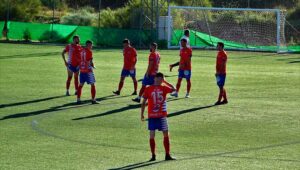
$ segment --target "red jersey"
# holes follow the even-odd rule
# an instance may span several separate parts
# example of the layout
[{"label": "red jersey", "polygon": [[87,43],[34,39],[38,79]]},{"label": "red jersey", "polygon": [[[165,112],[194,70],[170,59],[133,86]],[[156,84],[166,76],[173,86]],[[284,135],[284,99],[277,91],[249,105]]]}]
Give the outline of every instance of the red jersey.
[{"label": "red jersey", "polygon": [[191,65],[192,49],[190,48],[182,48],[180,51],[180,68],[178,69],[183,70],[191,70]]},{"label": "red jersey", "polygon": [[146,99],[148,99],[148,118],[155,118],[166,117],[167,115],[167,111],[166,96],[167,94],[172,92],[173,91],[171,88],[164,86],[152,85],[150,86],[149,86],[145,89],[143,97]]},{"label": "red jersey", "polygon": [[87,48],[83,48],[82,53],[81,51],[80,67],[80,72],[85,73],[86,73],[94,71],[92,69],[92,61],[93,57],[92,56],[92,52],[91,50]]},{"label": "red jersey", "polygon": [[80,59],[80,55],[82,48],[80,45],[74,44],[70,44],[65,47],[65,51],[68,52],[68,64],[70,64],[75,67],[79,65]]},{"label": "red jersey", "polygon": [[128,46],[130,47],[125,47],[127,48],[123,49],[124,62],[123,69],[128,70],[134,69],[135,67],[135,66],[137,59],[137,53],[135,49],[135,48]]},{"label": "red jersey", "polygon": [[160,54],[157,52],[151,52],[149,56],[149,61],[148,63],[149,65],[152,60],[153,64],[151,68],[150,67],[149,75],[156,75],[157,71],[158,72],[160,61]]},{"label": "red jersey", "polygon": [[225,51],[223,50],[224,51],[219,51],[217,55],[216,64],[216,72],[219,74],[226,74],[226,69],[227,55]]}]

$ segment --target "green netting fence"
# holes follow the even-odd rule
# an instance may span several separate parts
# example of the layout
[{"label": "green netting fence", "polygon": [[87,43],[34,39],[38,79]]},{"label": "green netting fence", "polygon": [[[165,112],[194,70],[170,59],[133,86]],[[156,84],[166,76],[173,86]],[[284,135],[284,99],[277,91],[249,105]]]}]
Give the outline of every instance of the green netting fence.
[{"label": "green netting fence", "polygon": [[[47,42],[68,43],[72,42],[72,38],[75,34],[80,36],[81,43],[83,43],[87,40],[91,40],[98,45],[102,46],[111,47],[118,47],[122,46],[122,40],[127,37],[133,44],[138,45],[143,44],[147,46],[154,40],[155,34],[153,31],[134,29],[128,29],[106,28],[99,28],[87,26],[75,26],[71,25],[51,24],[30,23],[20,22],[16,22],[8,21],[8,27],[9,31],[7,36],[9,40],[24,40],[26,34],[29,38],[28,39],[32,41],[43,42]],[[4,26],[4,21],[0,21],[0,25],[1,31]],[[2,33],[1,36],[2,39]]]},{"label": "green netting fence", "polygon": [[[219,42],[223,42],[225,46],[225,48],[236,49],[245,49],[261,51],[267,51],[276,52],[278,48],[277,46],[259,46],[244,44],[236,42],[226,40],[213,36],[203,33],[192,30],[190,32],[190,44],[193,46],[201,47],[205,48],[206,47],[216,47],[218,41]],[[173,46],[177,46],[179,42],[179,41],[183,34],[183,30],[174,30],[173,33],[171,41],[171,45]],[[286,51],[299,53],[300,51],[300,45],[293,45],[295,46],[290,46],[282,47],[287,49],[288,50]]]}]

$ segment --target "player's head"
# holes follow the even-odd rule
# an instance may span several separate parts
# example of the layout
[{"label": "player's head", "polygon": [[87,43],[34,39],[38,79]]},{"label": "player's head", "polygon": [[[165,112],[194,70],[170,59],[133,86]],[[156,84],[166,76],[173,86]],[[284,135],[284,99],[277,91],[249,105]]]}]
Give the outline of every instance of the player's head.
[{"label": "player's head", "polygon": [[88,49],[92,49],[93,42],[91,40],[87,40],[86,42],[86,46]]},{"label": "player's head", "polygon": [[158,72],[155,76],[154,80],[154,84],[157,85],[161,85],[163,83],[164,79],[164,74],[160,72]]},{"label": "player's head", "polygon": [[181,41],[181,45],[183,48],[187,47],[187,40],[184,38],[182,38]]},{"label": "player's head", "polygon": [[221,51],[222,50],[224,49],[224,43],[222,42],[218,42],[217,45],[217,50]]},{"label": "player's head", "polygon": [[75,44],[79,44],[80,40],[79,36],[78,35],[74,35],[76,36],[73,36],[73,43]]},{"label": "player's head", "polygon": [[152,44],[151,42],[150,48],[150,52],[155,52],[157,49],[157,43],[153,42]]},{"label": "player's head", "polygon": [[189,37],[190,33],[190,32],[187,28],[184,32],[184,35],[188,37]]},{"label": "player's head", "polygon": [[125,48],[129,46],[130,44],[129,38],[128,40],[127,38],[123,40],[123,47]]}]

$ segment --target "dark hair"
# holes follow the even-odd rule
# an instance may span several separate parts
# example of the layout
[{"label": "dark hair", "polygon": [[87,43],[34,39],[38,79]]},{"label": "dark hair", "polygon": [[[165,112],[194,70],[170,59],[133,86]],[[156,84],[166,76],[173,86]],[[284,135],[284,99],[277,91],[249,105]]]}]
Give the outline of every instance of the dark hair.
[{"label": "dark hair", "polygon": [[216,43],[223,48],[224,48],[224,44],[225,43],[221,42]]},{"label": "dark hair", "polygon": [[123,43],[125,43],[129,44],[130,40],[129,42],[129,38],[128,40],[127,38],[123,40]]},{"label": "dark hair", "polygon": [[189,34],[189,30],[185,30],[184,33],[184,35],[188,35]]},{"label": "dark hair", "polygon": [[157,47],[157,43],[153,42],[152,44],[151,42],[151,46],[155,47],[156,49]]},{"label": "dark hair", "polygon": [[73,40],[76,38],[80,38],[78,37],[80,36],[76,35],[74,37],[73,35]]},{"label": "dark hair", "polygon": [[182,37],[181,41],[186,42],[187,42],[187,39],[183,38]]},{"label": "dark hair", "polygon": [[94,43],[90,40],[88,40],[87,39],[86,44],[92,44]]},{"label": "dark hair", "polygon": [[160,72],[159,72],[154,76],[160,78],[164,78],[164,74]]}]

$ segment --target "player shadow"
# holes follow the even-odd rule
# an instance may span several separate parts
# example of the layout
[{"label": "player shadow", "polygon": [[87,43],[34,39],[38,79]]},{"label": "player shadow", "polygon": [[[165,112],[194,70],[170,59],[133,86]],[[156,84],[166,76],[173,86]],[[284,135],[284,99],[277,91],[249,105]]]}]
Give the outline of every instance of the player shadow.
[{"label": "player shadow", "polygon": [[170,112],[167,116],[168,118],[181,115],[184,114],[196,111],[209,108],[216,106],[218,105],[207,105],[209,106],[204,106],[188,109],[179,111],[171,113]]},{"label": "player shadow", "polygon": [[300,63],[300,60],[296,61],[298,60],[294,61],[291,61],[287,63],[290,64]]},{"label": "player shadow", "polygon": [[[133,110],[141,107],[141,104],[128,104],[127,106],[112,110],[106,111],[106,112],[93,115],[81,117],[75,118],[71,120],[80,120],[84,119],[95,118],[109,115],[118,113],[123,112],[129,110]],[[168,99],[167,102],[169,102],[183,99],[185,98],[174,98],[176,99],[171,98],[173,99]]]},{"label": "player shadow", "polygon": [[113,114],[118,113],[129,110],[140,108],[141,105],[139,104],[133,104],[135,105],[130,104],[124,107],[112,110],[102,113],[94,115],[87,116],[83,117],[80,117],[72,119],[73,120],[79,120],[93,118],[100,117]]},{"label": "player shadow", "polygon": [[113,95],[109,95],[98,98],[96,98],[97,101],[112,100],[112,99],[123,98],[131,96],[132,95],[128,95],[120,96],[122,95],[117,95],[111,94]]},{"label": "player shadow", "polygon": [[76,108],[84,106],[85,105],[77,105],[76,102],[72,102],[72,103],[65,104],[60,106],[52,107],[47,109],[35,111],[27,112],[17,113],[12,115],[8,115],[1,118],[0,117],[0,121],[9,119],[22,118],[26,117],[39,115],[41,114],[54,112],[59,111],[65,110],[73,108]]},{"label": "player shadow", "polygon": [[34,103],[46,101],[59,98],[66,97],[65,95],[60,95],[62,96],[56,96],[39,99],[35,99],[35,100],[20,102],[7,104],[2,104],[1,103],[0,108],[10,107],[22,105]]},{"label": "player shadow", "polygon": [[46,53],[36,53],[28,54],[16,55],[4,56],[0,56],[0,60],[3,59],[19,58],[25,58],[38,57],[49,56],[54,55],[58,55],[62,53],[60,52],[50,52]]},{"label": "player shadow", "polygon": [[132,164],[117,168],[112,168],[107,170],[128,170],[140,168],[150,166],[156,164],[162,163],[163,162],[167,162],[165,161],[156,161],[152,162],[147,161],[143,162]]}]

